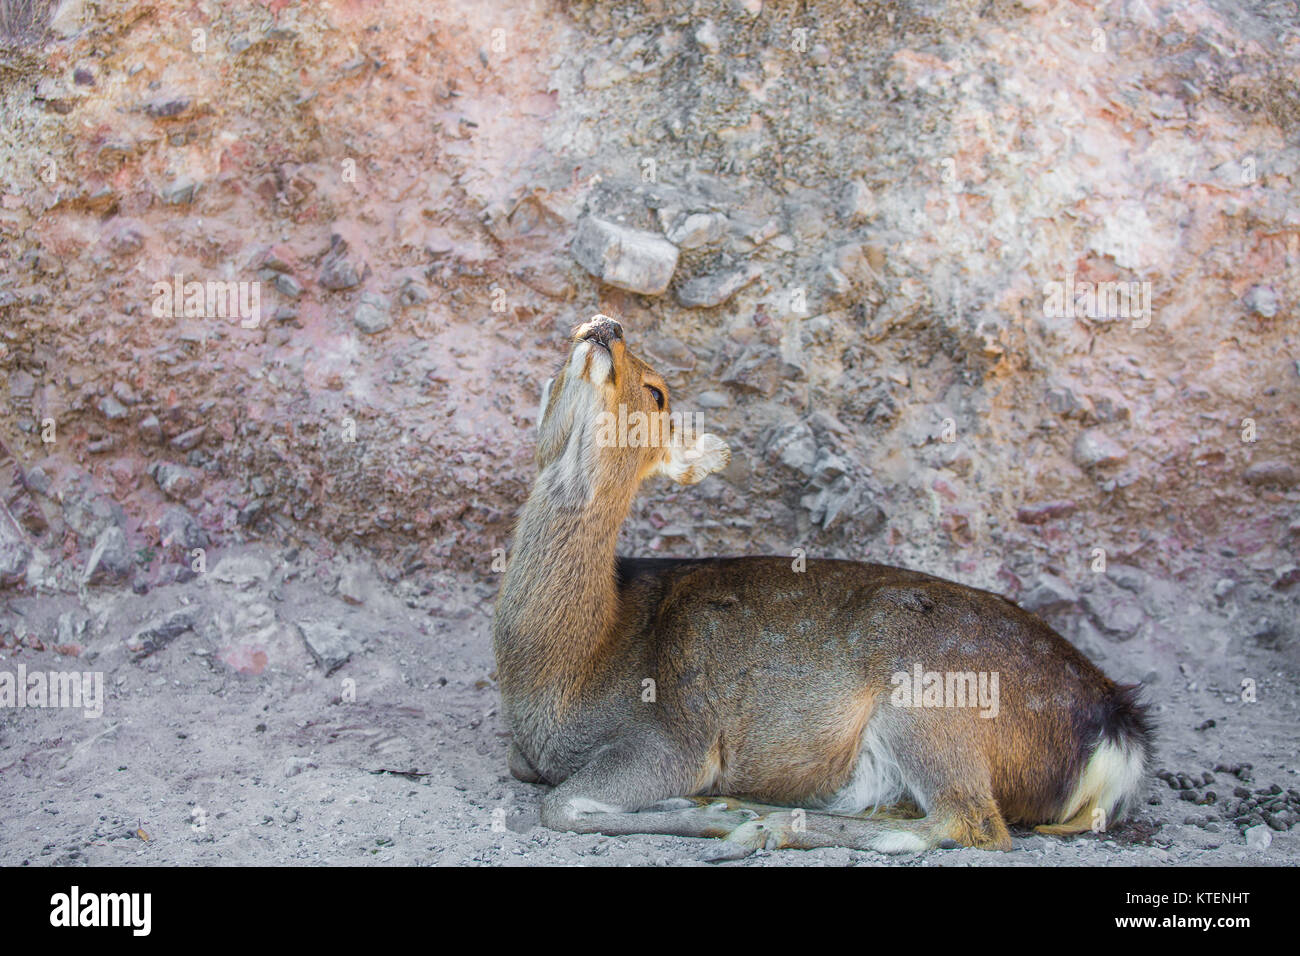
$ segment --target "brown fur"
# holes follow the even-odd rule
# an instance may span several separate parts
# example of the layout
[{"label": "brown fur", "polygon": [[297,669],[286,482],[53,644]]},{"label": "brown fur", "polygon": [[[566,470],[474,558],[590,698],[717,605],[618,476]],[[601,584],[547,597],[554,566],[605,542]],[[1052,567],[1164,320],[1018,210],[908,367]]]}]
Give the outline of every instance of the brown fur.
[{"label": "brown fur", "polygon": [[[595,416],[618,410],[659,411],[654,389],[669,403],[663,378],[626,350],[618,324],[601,316],[577,330],[571,359],[552,383],[538,432],[538,480],[522,513],[496,611],[494,634],[506,717],[513,731],[511,772],[558,785],[543,802],[544,823],[609,833],[660,832],[699,835],[724,829],[743,844],[889,846],[907,840],[1001,848],[1010,846],[1005,821],[1054,824],[1099,739],[1144,745],[1140,710],[1084,657],[1034,616],[993,594],[911,571],[846,561],[810,561],[800,574],[783,558],[629,560],[615,558],[618,529],[642,480],[659,471],[690,485],[726,464],[725,447],[708,435],[692,445],[605,448],[593,440]],[[755,803],[654,810],[656,802],[698,794],[745,797],[765,804],[817,808],[852,780],[869,723],[906,779],[906,793],[928,812],[924,819],[890,824],[813,812],[804,831]],[[891,707],[891,676],[920,662],[925,670],[1001,673],[1001,713],[987,720],[974,709]],[[648,681],[653,681],[654,700],[642,700]]]}]

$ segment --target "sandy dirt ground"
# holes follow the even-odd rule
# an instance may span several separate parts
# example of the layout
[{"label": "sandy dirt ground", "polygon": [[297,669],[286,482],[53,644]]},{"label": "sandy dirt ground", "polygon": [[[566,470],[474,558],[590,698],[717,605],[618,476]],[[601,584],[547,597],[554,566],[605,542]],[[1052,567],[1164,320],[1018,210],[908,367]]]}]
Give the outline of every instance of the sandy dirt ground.
[{"label": "sandy dirt ground", "polygon": [[[617,838],[551,832],[537,823],[541,788],[517,782],[506,772],[507,732],[501,720],[489,632],[495,584],[438,572],[402,573],[351,554],[324,556],[310,543],[284,541],[212,554],[203,574],[144,593],[105,588],[59,597],[14,597],[0,610],[1,670],[100,672],[105,684],[102,716],[66,708],[0,708],[0,865],[704,865],[715,852],[714,842],[657,836]],[[1300,830],[1285,828],[1297,785],[1297,687],[1266,649],[1245,649],[1245,669],[1256,674],[1256,702],[1247,702],[1211,660],[1185,660],[1170,671],[1145,673],[1159,731],[1158,766],[1195,784],[1189,800],[1161,778],[1149,781],[1149,801],[1132,821],[1108,833],[1063,840],[1019,831],[1009,854],[950,849],[897,858],[845,849],[760,852],[725,866],[1295,865],[1300,856]],[[1263,826],[1249,843],[1234,815],[1234,792],[1272,803],[1274,828]],[[1229,610],[1201,613],[1204,643],[1241,626]],[[1137,649],[1111,648],[1104,666],[1119,679],[1140,664]]]}]

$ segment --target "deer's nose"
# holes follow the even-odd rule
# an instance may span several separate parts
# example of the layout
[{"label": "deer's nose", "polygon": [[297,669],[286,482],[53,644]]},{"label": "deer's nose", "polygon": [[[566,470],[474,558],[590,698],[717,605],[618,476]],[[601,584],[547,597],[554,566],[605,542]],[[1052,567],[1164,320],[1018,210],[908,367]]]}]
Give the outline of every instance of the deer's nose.
[{"label": "deer's nose", "polygon": [[608,349],[614,340],[623,338],[623,331],[621,325],[613,319],[604,315],[596,315],[575,330],[575,337],[579,340],[593,341]]}]

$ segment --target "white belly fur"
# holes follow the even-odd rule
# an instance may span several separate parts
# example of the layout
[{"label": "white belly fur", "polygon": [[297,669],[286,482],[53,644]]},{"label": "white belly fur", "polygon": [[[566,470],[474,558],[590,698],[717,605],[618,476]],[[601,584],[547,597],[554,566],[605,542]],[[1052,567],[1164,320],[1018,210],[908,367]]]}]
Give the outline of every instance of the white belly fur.
[{"label": "white belly fur", "polygon": [[849,781],[826,801],[821,809],[831,813],[858,814],[870,809],[890,806],[907,797],[917,804],[923,812],[927,809],[904,780],[902,772],[892,753],[881,738],[878,720],[872,719],[864,730],[860,752]]}]

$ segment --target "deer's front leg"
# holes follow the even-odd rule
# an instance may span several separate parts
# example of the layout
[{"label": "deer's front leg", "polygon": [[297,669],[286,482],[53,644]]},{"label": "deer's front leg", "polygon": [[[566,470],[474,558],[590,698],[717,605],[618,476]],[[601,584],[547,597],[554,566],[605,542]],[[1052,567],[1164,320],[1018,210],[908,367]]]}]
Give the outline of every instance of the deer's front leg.
[{"label": "deer's front leg", "polygon": [[541,823],[554,830],[611,835],[658,834],[700,838],[724,836],[758,816],[751,810],[729,808],[725,802],[699,802],[683,798],[694,778],[691,759],[674,752],[665,740],[642,739],[616,742],[599,752],[592,761],[542,798]]},{"label": "deer's front leg", "polygon": [[544,782],[542,777],[532,766],[528,759],[519,748],[516,743],[512,741],[509,746],[508,761],[508,767],[511,774],[518,780],[528,783],[540,783]]}]

